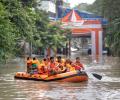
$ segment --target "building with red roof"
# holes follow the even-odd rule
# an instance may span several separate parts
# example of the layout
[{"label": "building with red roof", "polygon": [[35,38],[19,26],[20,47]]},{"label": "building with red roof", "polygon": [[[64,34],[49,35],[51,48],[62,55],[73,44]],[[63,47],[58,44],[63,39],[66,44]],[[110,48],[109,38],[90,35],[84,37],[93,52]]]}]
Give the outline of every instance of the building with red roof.
[{"label": "building with red roof", "polygon": [[103,56],[102,57],[103,47],[103,25],[104,27],[107,23],[107,20],[101,17],[102,16],[97,16],[93,14],[85,12],[81,12],[77,10],[73,9],[66,9],[64,12],[63,17],[59,18],[61,20],[62,24],[62,28],[69,29],[71,30],[71,35],[72,37],[87,36],[91,36],[92,48],[92,57],[93,61],[96,60],[98,62],[102,62]]}]

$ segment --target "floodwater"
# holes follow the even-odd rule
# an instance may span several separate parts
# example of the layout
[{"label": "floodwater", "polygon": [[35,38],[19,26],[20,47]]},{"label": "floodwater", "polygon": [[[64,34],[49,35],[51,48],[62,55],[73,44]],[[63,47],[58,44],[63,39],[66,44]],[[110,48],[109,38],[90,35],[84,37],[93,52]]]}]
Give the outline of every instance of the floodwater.
[{"label": "floodwater", "polygon": [[[70,83],[50,82],[43,82],[23,80],[18,80],[14,79],[14,74],[19,71],[24,71],[25,69],[24,64],[22,59],[18,59],[17,61],[9,63],[5,65],[0,67],[0,100],[120,100],[120,64],[118,59],[117,58],[109,57],[105,57],[105,64],[103,65],[90,64],[90,60],[89,57],[81,57],[81,61],[85,64],[85,67],[89,76],[89,80],[87,82],[75,83]],[[99,80],[93,77],[92,74],[93,72],[99,74],[103,76],[102,80]]]}]

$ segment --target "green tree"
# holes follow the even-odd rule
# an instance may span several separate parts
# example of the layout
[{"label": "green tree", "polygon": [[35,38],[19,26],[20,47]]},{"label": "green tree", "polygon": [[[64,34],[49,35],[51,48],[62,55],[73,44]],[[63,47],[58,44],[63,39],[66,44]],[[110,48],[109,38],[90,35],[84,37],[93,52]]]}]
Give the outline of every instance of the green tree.
[{"label": "green tree", "polygon": [[66,40],[66,39],[63,33],[65,32],[60,28],[60,25],[52,25],[49,19],[48,20],[48,15],[46,12],[38,10],[37,8],[37,4],[36,0],[0,0],[0,42],[1,40],[0,49],[0,57],[1,57],[0,61],[6,59],[12,55],[19,54],[17,53],[21,50],[18,46],[20,41],[22,40],[33,44],[36,48],[39,47],[45,48],[48,47],[55,47],[64,46],[62,45]]},{"label": "green tree", "polygon": [[106,42],[110,48],[113,53],[113,55],[115,55],[120,56],[120,39],[119,41],[120,35],[120,28],[119,30],[120,24],[120,5],[119,7],[120,3],[120,0],[96,0],[93,4],[88,7],[88,10],[92,12],[97,14],[98,15],[104,16],[102,17],[107,18],[109,22],[107,28],[107,33]]},{"label": "green tree", "polygon": [[0,61],[3,61],[3,58],[5,60],[6,59],[14,52],[13,50],[15,49],[13,48],[15,45],[15,36],[14,32],[13,25],[10,21],[8,17],[8,13],[5,9],[5,8],[2,4],[1,2],[0,5],[0,43],[1,41],[0,46]]}]

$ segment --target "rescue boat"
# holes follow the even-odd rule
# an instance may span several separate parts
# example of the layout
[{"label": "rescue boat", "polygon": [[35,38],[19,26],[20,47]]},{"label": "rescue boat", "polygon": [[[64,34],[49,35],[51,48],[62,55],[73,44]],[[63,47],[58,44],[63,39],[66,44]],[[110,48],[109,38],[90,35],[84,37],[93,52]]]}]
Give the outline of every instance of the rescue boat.
[{"label": "rescue boat", "polygon": [[44,74],[40,75],[42,74],[34,74],[30,75],[29,73],[23,72],[17,72],[14,77],[16,78],[14,79],[19,79],[30,80],[39,81],[43,81],[48,82],[53,81],[68,82],[78,82],[87,81],[88,79],[88,74],[87,76],[86,72],[82,71],[70,71],[72,72],[67,72],[54,75],[49,76]]}]

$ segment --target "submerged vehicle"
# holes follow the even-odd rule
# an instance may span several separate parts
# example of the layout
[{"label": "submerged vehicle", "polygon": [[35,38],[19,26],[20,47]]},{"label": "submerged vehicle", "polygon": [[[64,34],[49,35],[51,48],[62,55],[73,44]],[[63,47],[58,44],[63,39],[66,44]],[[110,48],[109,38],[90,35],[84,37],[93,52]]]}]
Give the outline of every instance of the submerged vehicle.
[{"label": "submerged vehicle", "polygon": [[49,75],[45,74],[32,74],[32,75],[28,73],[24,72],[17,72],[14,77],[16,78],[14,79],[19,79],[30,80],[39,81],[43,81],[48,82],[53,81],[68,82],[78,82],[87,81],[88,79],[88,74],[87,76],[86,72],[82,71],[70,71],[72,72],[67,72],[54,75],[47,76]]}]

